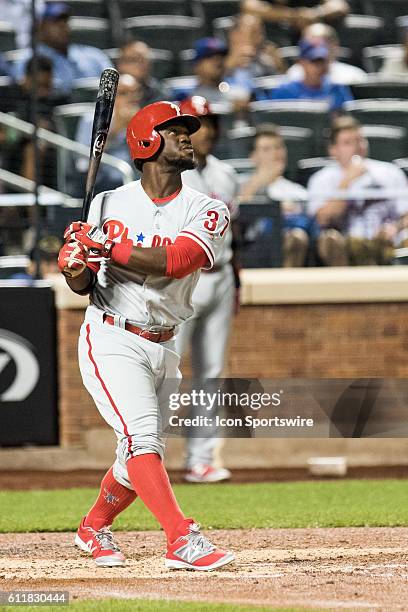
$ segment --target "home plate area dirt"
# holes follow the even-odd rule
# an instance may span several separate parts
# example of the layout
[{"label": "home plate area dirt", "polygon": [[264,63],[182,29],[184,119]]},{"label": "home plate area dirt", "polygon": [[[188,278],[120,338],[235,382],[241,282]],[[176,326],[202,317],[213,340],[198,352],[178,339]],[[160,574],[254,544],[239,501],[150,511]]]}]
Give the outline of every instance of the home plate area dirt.
[{"label": "home plate area dirt", "polygon": [[0,590],[44,589],[69,590],[71,599],[104,598],[140,598],[241,603],[276,606],[292,606],[334,609],[403,611],[408,609],[408,528],[339,528],[335,529],[286,529],[222,530],[210,532],[215,543],[236,553],[236,562],[223,569],[209,573],[165,570],[163,560],[163,534],[156,532],[117,533],[117,539],[128,559],[125,568],[97,568],[92,559],[73,547],[73,533],[0,534]]}]

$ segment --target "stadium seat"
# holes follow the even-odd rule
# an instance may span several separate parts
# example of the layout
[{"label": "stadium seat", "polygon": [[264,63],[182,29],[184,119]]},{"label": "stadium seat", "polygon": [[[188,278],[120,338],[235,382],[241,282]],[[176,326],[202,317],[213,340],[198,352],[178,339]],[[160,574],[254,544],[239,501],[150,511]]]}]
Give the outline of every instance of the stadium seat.
[{"label": "stadium seat", "polygon": [[165,16],[151,16],[137,17],[126,19],[122,22],[125,32],[130,36],[136,39],[145,41],[152,48],[169,50],[178,55],[184,49],[193,48],[196,40],[202,35],[203,29],[203,23],[201,19],[193,17],[183,16]]},{"label": "stadium seat", "polygon": [[382,18],[384,21],[384,26],[379,34],[380,34],[380,38],[379,42],[386,43],[396,43],[396,26],[395,22],[398,17],[406,14],[408,8],[406,0],[361,0],[364,12],[368,15],[375,15]]},{"label": "stadium seat", "polygon": [[195,52],[194,49],[185,49],[180,52],[179,57],[178,68],[178,72],[180,76],[188,76],[194,74],[194,62],[193,60]]},{"label": "stadium seat", "polygon": [[361,15],[349,14],[338,27],[338,32],[340,45],[348,48],[352,51],[350,61],[358,66],[362,65],[361,48],[369,46],[378,43],[379,36],[384,26],[384,21],[380,18],[369,15]]},{"label": "stadium seat", "polygon": [[327,157],[317,157],[315,158],[308,158],[299,160],[298,165],[297,178],[297,182],[306,187],[310,178],[314,173],[323,168],[336,163],[331,159]]},{"label": "stadium seat", "polygon": [[14,255],[10,256],[0,256],[0,280],[6,280],[15,274],[20,273],[25,273],[29,263],[29,258],[25,255]]},{"label": "stadium seat", "polygon": [[240,0],[194,0],[194,13],[202,18],[205,24],[205,34],[211,37],[214,33],[214,20],[216,20],[224,17],[228,17],[236,15],[240,12]]},{"label": "stadium seat", "polygon": [[118,2],[121,18],[124,19],[135,17],[154,15],[185,15],[187,14],[186,10],[187,6],[186,0],[118,0]]},{"label": "stadium seat", "polygon": [[16,41],[15,31],[12,25],[6,22],[0,21],[0,52],[10,51],[17,48]]},{"label": "stadium seat", "polygon": [[309,128],[312,132],[311,144],[313,148],[313,155],[320,155],[325,152],[325,140],[327,133],[330,118],[328,105],[324,102],[306,101],[291,101],[277,100],[275,101],[262,101],[250,103],[250,107],[256,124],[267,122],[272,122],[279,126],[287,126]]},{"label": "stadium seat", "polygon": [[407,132],[407,128],[385,125],[366,125],[362,127],[362,131],[369,143],[369,157],[382,161],[390,162],[397,157],[404,157],[408,155]]},{"label": "stadium seat", "polygon": [[[288,153],[287,177],[295,181],[297,173],[297,162],[301,159],[310,156],[314,152],[313,139],[313,131],[309,128],[286,126],[280,125],[280,132],[285,141]],[[239,127],[227,131],[228,157],[235,159],[240,158],[246,159],[250,156],[253,146],[256,129],[253,127]]]},{"label": "stadium seat", "polygon": [[71,14],[72,16],[81,17],[86,17],[103,18],[107,16],[105,0],[67,0],[67,4],[69,5]]},{"label": "stadium seat", "polygon": [[109,20],[89,17],[74,17],[70,19],[71,33],[71,39],[73,43],[90,45],[101,49],[105,49],[114,46],[112,40]]},{"label": "stadium seat", "polygon": [[[408,29],[408,15],[403,15],[405,16],[398,17],[395,22],[396,34],[396,40],[399,42],[404,43],[407,37]],[[407,3],[406,11],[408,11],[408,5]]]},{"label": "stadium seat", "polygon": [[75,80],[73,86],[71,97],[72,103],[95,103],[97,92],[99,87],[99,83],[100,79],[92,77],[90,78],[84,78]]},{"label": "stadium seat", "polygon": [[376,73],[381,70],[385,61],[396,57],[399,58],[402,53],[402,46],[398,44],[391,45],[378,45],[364,48],[362,51],[363,57],[363,66],[367,71],[369,73]]},{"label": "stadium seat", "polygon": [[75,139],[78,123],[82,116],[89,113],[93,113],[95,108],[94,103],[74,103],[58,106],[55,109],[55,120],[58,133],[74,141]]},{"label": "stadium seat", "polygon": [[[288,46],[292,45],[292,38],[290,30],[286,27],[279,24],[265,23],[266,39],[272,41],[280,47]],[[234,20],[233,15],[228,17],[222,17],[218,18],[213,21],[212,29],[214,36],[222,39],[227,42],[228,30],[233,26]]]},{"label": "stadium seat", "polygon": [[[292,45],[290,46],[282,47],[281,46],[279,50],[282,57],[290,67],[298,60],[299,54],[298,46]],[[352,53],[351,49],[345,47],[341,47],[338,51],[338,59],[346,62],[351,59]]]},{"label": "stadium seat", "polygon": [[236,171],[238,175],[246,174],[254,170],[255,166],[253,161],[249,159],[243,159],[240,158],[236,159],[223,159],[223,162],[229,165]]},{"label": "stadium seat", "polygon": [[408,179],[408,158],[406,157],[402,158],[394,159],[393,162],[394,163],[402,170],[403,170],[407,177]]},{"label": "stadium seat", "polygon": [[408,101],[404,100],[376,99],[358,100],[347,102],[344,109],[358,119],[362,125],[383,125],[401,127],[408,129]]},{"label": "stadium seat", "polygon": [[378,76],[369,75],[368,80],[365,82],[353,84],[351,87],[355,99],[391,98],[408,99],[408,81],[400,79],[382,78]]}]

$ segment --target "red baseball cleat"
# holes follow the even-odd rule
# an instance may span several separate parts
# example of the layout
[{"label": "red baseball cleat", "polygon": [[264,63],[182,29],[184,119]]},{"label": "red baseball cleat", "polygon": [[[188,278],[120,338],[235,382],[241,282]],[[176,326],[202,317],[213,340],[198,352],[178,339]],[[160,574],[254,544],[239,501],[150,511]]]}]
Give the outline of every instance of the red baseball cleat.
[{"label": "red baseball cleat", "polygon": [[180,537],[173,543],[169,543],[165,561],[165,566],[170,569],[186,569],[203,571],[216,569],[234,560],[233,553],[218,549],[205,537],[200,532],[200,526],[195,523],[188,524],[188,533]]},{"label": "red baseball cleat", "polygon": [[125,558],[114,541],[113,535],[108,526],[104,527],[97,531],[92,528],[84,525],[84,519],[83,519],[75,537],[75,544],[84,551],[92,555],[97,565],[105,567],[123,566],[125,563]]}]

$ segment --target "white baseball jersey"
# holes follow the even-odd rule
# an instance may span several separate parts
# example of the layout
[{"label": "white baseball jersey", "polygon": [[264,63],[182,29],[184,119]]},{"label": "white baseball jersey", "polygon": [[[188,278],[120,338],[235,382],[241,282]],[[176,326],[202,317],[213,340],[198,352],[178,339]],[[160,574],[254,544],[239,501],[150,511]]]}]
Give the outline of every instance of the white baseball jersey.
[{"label": "white baseball jersey", "polygon": [[[347,190],[348,205],[343,230],[348,235],[359,238],[371,239],[375,237],[384,223],[395,221],[408,212],[408,190],[407,180],[403,171],[393,164],[370,159],[362,160],[368,170],[353,182]],[[343,170],[339,164],[334,164],[326,167],[315,173],[309,181],[308,188],[309,198],[308,213],[314,215],[331,198],[338,197],[336,193],[343,176]]]},{"label": "white baseball jersey", "polygon": [[[211,198],[184,185],[179,193],[171,200],[165,199],[156,204],[147,196],[139,180],[112,191],[99,194],[92,202],[88,219],[89,223],[97,225],[115,242],[129,237],[140,248],[171,245],[178,236],[188,237],[202,247],[209,261],[208,268],[212,267],[222,245],[230,220],[227,206],[222,202]],[[200,270],[181,279],[151,275],[144,275],[109,261],[103,261],[90,297],[91,303],[107,313],[120,315],[135,325],[146,328],[156,327],[161,329],[170,328],[189,318],[193,313],[191,298],[199,277]]]},{"label": "white baseball jersey", "polygon": [[[238,187],[236,172],[232,167],[216,158],[212,155],[208,155],[206,159],[206,165],[204,168],[185,171],[182,175],[182,183],[196,190],[206,194],[210,197],[225,202],[229,210],[231,221],[234,221],[238,216],[238,206],[235,201],[237,195]],[[216,265],[221,267],[230,261],[232,257],[232,251],[231,247],[232,237],[232,232],[228,230],[226,238],[219,250],[217,256]]]}]

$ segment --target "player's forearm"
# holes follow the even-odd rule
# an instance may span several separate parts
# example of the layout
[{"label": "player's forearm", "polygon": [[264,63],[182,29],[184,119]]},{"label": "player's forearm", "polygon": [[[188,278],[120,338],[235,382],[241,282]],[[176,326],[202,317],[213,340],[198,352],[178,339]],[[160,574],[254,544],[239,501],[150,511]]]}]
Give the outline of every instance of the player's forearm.
[{"label": "player's forearm", "polygon": [[166,247],[153,247],[147,248],[133,247],[131,253],[129,260],[126,266],[130,269],[141,274],[162,276],[166,276],[167,262]]},{"label": "player's forearm", "polygon": [[72,278],[70,277],[65,277],[66,282],[72,291],[80,295],[85,295],[89,294],[92,289],[95,280],[95,276],[93,272],[87,267],[77,276]]}]

